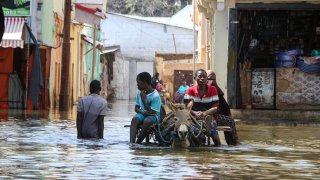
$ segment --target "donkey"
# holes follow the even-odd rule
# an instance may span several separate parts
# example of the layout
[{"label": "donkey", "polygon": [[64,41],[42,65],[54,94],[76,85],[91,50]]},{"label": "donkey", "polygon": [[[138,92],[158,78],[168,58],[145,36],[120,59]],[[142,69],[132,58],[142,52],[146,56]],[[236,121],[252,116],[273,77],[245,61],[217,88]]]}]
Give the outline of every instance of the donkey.
[{"label": "donkey", "polygon": [[186,107],[184,106],[179,105],[170,103],[174,116],[169,120],[172,121],[168,124],[173,124],[174,122],[174,130],[173,132],[175,136],[172,144],[173,148],[187,148],[191,146],[201,146],[202,144],[203,135],[204,135],[202,131],[203,127],[202,123],[198,123],[196,119],[191,116],[190,112],[192,108],[193,104],[192,100]]}]

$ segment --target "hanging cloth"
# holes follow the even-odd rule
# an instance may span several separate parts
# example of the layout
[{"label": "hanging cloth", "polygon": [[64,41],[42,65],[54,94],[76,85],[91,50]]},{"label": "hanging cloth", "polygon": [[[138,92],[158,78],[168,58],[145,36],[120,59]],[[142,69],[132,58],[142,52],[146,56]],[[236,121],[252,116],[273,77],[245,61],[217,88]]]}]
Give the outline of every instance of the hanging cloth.
[{"label": "hanging cloth", "polygon": [[11,74],[9,78],[8,96],[9,104],[9,108],[16,109],[22,109],[23,107],[23,99],[24,94],[20,79],[19,80],[19,76],[16,74]]}]

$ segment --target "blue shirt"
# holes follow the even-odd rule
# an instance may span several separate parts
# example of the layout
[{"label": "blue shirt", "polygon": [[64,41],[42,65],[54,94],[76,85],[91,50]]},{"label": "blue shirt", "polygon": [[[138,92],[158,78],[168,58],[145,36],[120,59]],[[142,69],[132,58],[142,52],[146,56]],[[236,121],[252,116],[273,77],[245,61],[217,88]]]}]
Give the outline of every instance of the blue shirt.
[{"label": "blue shirt", "polygon": [[186,92],[189,87],[189,86],[186,85],[186,86],[181,85],[178,90],[178,91],[180,94],[184,94]]},{"label": "blue shirt", "polygon": [[[160,96],[157,90],[154,90],[154,91],[148,94],[147,95],[147,103],[152,110],[156,111],[156,117],[159,121],[160,117],[161,101]],[[140,109],[144,111],[145,111],[145,108],[142,100],[140,95],[141,91],[138,90],[136,97],[136,105],[140,106]]]}]

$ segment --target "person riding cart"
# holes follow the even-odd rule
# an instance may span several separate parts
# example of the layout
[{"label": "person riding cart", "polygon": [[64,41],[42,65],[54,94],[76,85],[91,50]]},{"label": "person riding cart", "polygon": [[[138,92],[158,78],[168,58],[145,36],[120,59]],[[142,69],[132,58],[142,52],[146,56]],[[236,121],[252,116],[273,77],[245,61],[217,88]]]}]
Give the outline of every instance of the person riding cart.
[{"label": "person riding cart", "polygon": [[[161,101],[158,91],[151,87],[151,75],[147,72],[143,72],[138,74],[136,79],[137,83],[138,91],[136,97],[135,105],[135,109],[136,115],[132,119],[130,129],[130,143],[140,143],[147,137],[148,131],[151,126],[155,124],[159,124],[160,117]],[[141,129],[139,133],[138,132],[139,128]],[[136,139],[138,133],[138,138]]]},{"label": "person riding cart", "polygon": [[213,116],[217,111],[217,107],[219,106],[219,102],[218,93],[215,87],[207,85],[207,76],[206,71],[202,69],[198,69],[195,73],[194,77],[196,81],[196,84],[190,87],[186,92],[184,96],[184,102],[186,105],[191,101],[195,102],[190,112],[197,120],[201,121],[205,121],[206,131],[207,136],[212,138],[215,146],[220,146],[221,144],[218,133],[217,128],[217,124]]}]

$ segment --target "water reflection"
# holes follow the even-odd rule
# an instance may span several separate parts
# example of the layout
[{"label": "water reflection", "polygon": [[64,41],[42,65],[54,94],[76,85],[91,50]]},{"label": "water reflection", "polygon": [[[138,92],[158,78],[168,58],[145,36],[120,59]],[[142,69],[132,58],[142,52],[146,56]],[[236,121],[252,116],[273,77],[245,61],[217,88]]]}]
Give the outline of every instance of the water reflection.
[{"label": "water reflection", "polygon": [[238,128],[239,136],[242,141],[241,145],[232,147],[224,146],[217,148],[195,148],[184,150],[174,150],[170,148],[154,148],[138,145],[132,145],[128,143],[129,137],[129,129],[122,126],[130,123],[134,106],[133,102],[125,101],[119,101],[113,104],[105,120],[105,140],[77,140],[76,135],[75,110],[61,113],[57,110],[48,112],[0,111],[1,117],[8,116],[0,121],[0,179],[111,179],[127,179],[140,178],[153,179],[157,178],[168,179],[186,179],[190,178],[199,179],[250,179],[254,178],[271,179],[320,179],[320,163],[317,158],[320,153],[320,133],[317,126],[291,126],[279,125],[275,126],[254,124],[248,125],[239,122]]}]

